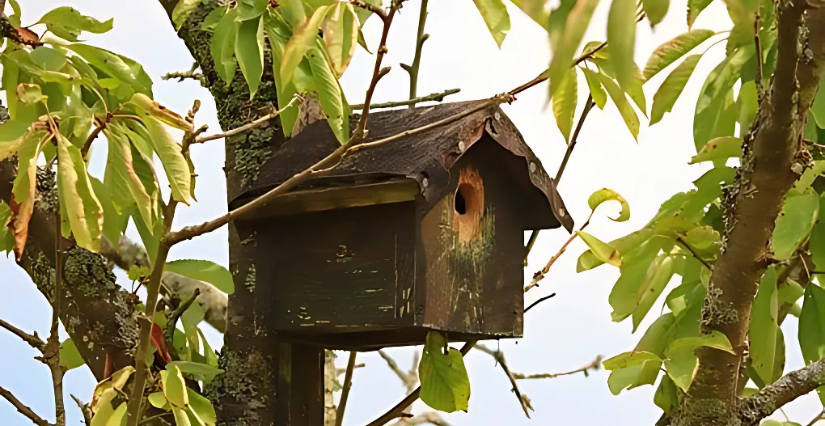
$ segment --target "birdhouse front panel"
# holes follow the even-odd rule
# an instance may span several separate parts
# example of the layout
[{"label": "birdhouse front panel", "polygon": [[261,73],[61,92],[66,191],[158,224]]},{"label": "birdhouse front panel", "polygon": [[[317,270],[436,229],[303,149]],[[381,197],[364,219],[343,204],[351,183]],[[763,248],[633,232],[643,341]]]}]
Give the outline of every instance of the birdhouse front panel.
[{"label": "birdhouse front panel", "polygon": [[463,335],[510,337],[521,336],[523,305],[522,278],[524,249],[523,242],[524,229],[517,213],[516,198],[508,176],[500,163],[502,149],[490,138],[483,138],[470,148],[451,169],[445,196],[423,216],[421,223],[421,243],[419,247],[418,284],[426,288],[425,308],[419,322],[423,326],[446,331],[454,338]]}]

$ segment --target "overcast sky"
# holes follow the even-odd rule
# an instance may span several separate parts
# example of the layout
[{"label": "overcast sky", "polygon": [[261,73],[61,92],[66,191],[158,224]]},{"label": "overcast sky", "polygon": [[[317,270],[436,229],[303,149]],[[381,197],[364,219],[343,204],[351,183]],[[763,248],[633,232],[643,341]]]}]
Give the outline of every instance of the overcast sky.
[{"label": "overcast sky", "polygon": [[[643,124],[638,143],[630,136],[613,104],[591,113],[559,189],[573,217],[582,223],[588,213],[587,196],[604,186],[616,190],[631,203],[632,220],[618,225],[605,217],[612,207],[603,209],[588,230],[606,241],[642,227],[671,194],[689,189],[706,168],[686,164],[694,151],[691,134],[693,110],[703,79],[724,55],[723,43],[708,51],[672,113],[651,129]],[[611,356],[631,349],[641,336],[631,334],[631,324],[611,322],[607,296],[619,273],[607,266],[582,274],[575,274],[575,259],[586,248],[576,241],[554,267],[539,289],[529,292],[526,303],[555,291],[557,296],[532,310],[525,319],[525,338],[499,342],[513,371],[528,374],[568,371],[590,362],[597,355]],[[514,7],[510,7],[512,30],[499,51],[470,0],[431,0],[427,31],[432,36],[425,46],[419,85],[420,95],[458,87],[462,91],[450,101],[486,98],[525,83],[547,67],[551,54],[544,31]],[[532,421],[525,418],[503,372],[488,355],[473,352],[466,358],[472,387],[469,412],[444,416],[454,425],[544,425],[567,424],[632,426],[655,423],[661,412],[652,402],[654,387],[648,386],[614,396],[608,390],[606,372],[519,383],[521,389],[533,402]],[[31,24],[53,7],[68,5],[99,19],[114,18],[114,29],[106,35],[89,37],[90,42],[141,62],[155,82],[156,100],[183,114],[196,98],[204,102],[197,120],[219,130],[214,104],[208,92],[194,82],[164,82],[159,77],[167,72],[189,70],[193,61],[156,0],[114,1],[88,0],[23,0],[23,25]],[[47,368],[31,358],[37,354],[15,337],[0,331],[0,383],[45,418],[54,420],[53,401]],[[404,387],[376,354],[360,354],[358,360],[368,366],[357,371],[344,423],[351,426],[364,425],[404,397]],[[566,147],[549,110],[545,106],[547,85],[541,85],[519,96],[517,103],[503,107],[551,174],[556,171]],[[0,259],[3,295],[0,299],[0,317],[23,329],[47,336],[51,310],[28,276],[10,259]],[[225,212],[224,148],[219,141],[193,148],[193,158],[198,169],[197,205],[179,208],[175,226],[198,223]],[[379,84],[375,101],[403,100],[408,94],[408,76],[397,64],[412,61],[419,0],[409,0],[393,24],[386,63],[394,68]],[[687,30],[685,20],[686,1],[674,0],[665,21],[652,31],[645,22],[639,26],[636,61],[642,66],[654,47]],[[205,258],[227,266],[226,228],[175,247],[171,258]],[[371,75],[374,58],[360,49],[343,80],[349,102],[360,103]],[[95,382],[86,368],[70,371],[66,378],[68,425],[77,426],[81,416],[67,394],[89,401]],[[567,235],[562,229],[543,232],[532,253],[525,274],[525,281],[566,241]],[[785,407],[791,420],[805,424],[821,409],[817,396],[809,395]],[[717,1],[698,19],[695,28],[729,29],[729,22],[723,5]],[[789,317],[783,328],[788,340],[788,369],[803,365],[796,337],[796,318]],[[31,424],[8,404],[0,400],[0,425],[27,426]],[[602,1],[586,40],[603,40],[608,0]],[[369,21],[364,32],[370,46],[376,46],[381,31],[378,20]],[[408,348],[390,350],[404,369],[409,367],[413,351]],[[94,154],[92,169],[100,177],[106,150],[100,147]],[[667,72],[646,85],[648,104]],[[215,348],[221,346],[221,335],[212,331],[208,335]],[[586,85],[580,80],[579,112],[584,102]],[[656,317],[654,307],[646,324]],[[419,401],[416,412],[426,409]]]}]

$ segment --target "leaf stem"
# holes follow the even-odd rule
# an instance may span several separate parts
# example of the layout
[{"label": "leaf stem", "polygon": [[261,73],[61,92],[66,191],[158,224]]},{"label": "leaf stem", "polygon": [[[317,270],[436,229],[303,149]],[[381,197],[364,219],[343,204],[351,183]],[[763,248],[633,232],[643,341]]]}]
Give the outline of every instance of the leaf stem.
[{"label": "leaf stem", "polygon": [[25,405],[19,400],[9,391],[1,386],[0,389],[0,395],[10,403],[23,415],[29,419],[38,426],[54,426],[39,416],[29,407]]},{"label": "leaf stem", "polygon": [[[390,108],[402,106],[413,106],[417,103],[422,102],[428,102],[432,101],[439,102],[443,101],[445,97],[454,94],[459,93],[461,89],[455,88],[457,89],[449,89],[442,92],[434,93],[424,96],[402,101],[397,101],[372,104],[371,109],[386,108]],[[364,104],[356,104],[349,107],[354,110],[359,110],[363,108]]]}]

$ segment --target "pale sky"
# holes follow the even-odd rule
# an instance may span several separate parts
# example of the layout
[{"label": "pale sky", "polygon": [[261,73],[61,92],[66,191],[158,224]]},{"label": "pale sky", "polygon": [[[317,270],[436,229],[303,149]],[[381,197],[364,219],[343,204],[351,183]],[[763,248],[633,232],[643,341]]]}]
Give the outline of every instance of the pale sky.
[{"label": "pale sky", "polygon": [[[606,219],[617,207],[604,207],[588,231],[606,241],[638,229],[652,217],[661,203],[676,192],[688,190],[706,168],[686,164],[695,152],[691,136],[693,109],[704,78],[724,55],[724,43],[708,51],[672,112],[651,129],[643,123],[638,142],[634,141],[611,102],[604,111],[592,110],[559,189],[573,217],[581,224],[588,214],[587,196],[604,186],[620,192],[631,204],[632,220],[619,224]],[[558,294],[526,315],[524,339],[500,341],[512,371],[528,374],[568,371],[588,363],[597,355],[611,356],[631,349],[642,335],[632,335],[630,322],[612,323],[607,297],[619,271],[606,265],[580,275],[575,272],[576,259],[586,248],[576,241],[538,288],[528,293],[526,303],[553,292]],[[431,0],[427,31],[431,36],[424,49],[419,88],[420,95],[455,88],[463,90],[448,101],[480,99],[512,89],[545,70],[551,56],[544,31],[514,7],[510,7],[512,30],[499,51],[470,0]],[[662,413],[652,402],[655,387],[647,386],[614,396],[608,391],[606,372],[535,381],[520,381],[520,388],[533,402],[532,421],[525,418],[503,372],[487,354],[472,351],[466,358],[472,389],[469,412],[444,415],[453,425],[543,425],[570,424],[626,426],[653,424]],[[53,7],[68,5],[101,20],[114,17],[114,29],[108,34],[88,37],[89,42],[132,58],[143,64],[154,81],[157,101],[184,114],[196,98],[204,102],[196,121],[218,131],[215,107],[209,93],[194,82],[164,82],[159,77],[167,72],[189,70],[193,61],[156,0],[121,2],[94,0],[22,0],[23,25],[31,24]],[[55,419],[48,368],[31,358],[37,354],[17,338],[0,331],[0,383],[46,419]],[[368,366],[356,371],[344,425],[357,426],[368,423],[404,397],[404,387],[377,354],[369,353],[357,357]],[[517,102],[504,108],[551,175],[555,173],[566,147],[549,109],[545,109],[546,84],[520,95]],[[25,330],[47,336],[51,314],[47,302],[12,259],[0,259],[0,276],[5,277],[0,305],[0,317]],[[193,148],[193,159],[198,170],[197,205],[179,208],[175,226],[199,223],[225,212],[224,146],[220,141]],[[394,68],[379,84],[375,101],[405,100],[408,92],[408,76],[397,64],[412,61],[420,0],[409,0],[393,25],[385,64]],[[642,67],[653,48],[687,30],[685,19],[686,1],[674,0],[665,21],[652,31],[646,22],[639,25],[636,60]],[[228,265],[226,228],[175,247],[171,257],[206,259]],[[360,103],[371,75],[374,58],[360,49],[342,81],[350,103]],[[95,379],[85,367],[68,372],[65,386],[69,425],[78,426],[81,416],[68,394],[89,401]],[[562,229],[543,232],[529,259],[525,281],[557,251],[568,236]],[[815,395],[807,395],[784,409],[792,420],[805,425],[822,408]],[[694,28],[728,29],[730,25],[723,4],[717,1],[700,16]],[[797,319],[789,316],[783,328],[787,339],[787,371],[803,366],[798,344],[795,340]],[[0,425],[25,426],[32,424],[4,401],[0,401]],[[603,40],[608,1],[601,2],[586,40]],[[408,368],[414,352],[407,347],[389,350],[403,368]],[[378,44],[380,22],[371,19],[364,32],[370,46]],[[104,144],[95,151],[92,169],[100,177],[105,156]],[[648,105],[667,71],[645,86]],[[579,113],[587,95],[584,80],[580,79]],[[207,334],[214,347],[221,346],[222,335],[215,332]],[[640,330],[645,330],[658,311],[654,308]],[[420,401],[415,407],[417,413],[426,409]],[[496,348],[495,340],[485,344]]]}]

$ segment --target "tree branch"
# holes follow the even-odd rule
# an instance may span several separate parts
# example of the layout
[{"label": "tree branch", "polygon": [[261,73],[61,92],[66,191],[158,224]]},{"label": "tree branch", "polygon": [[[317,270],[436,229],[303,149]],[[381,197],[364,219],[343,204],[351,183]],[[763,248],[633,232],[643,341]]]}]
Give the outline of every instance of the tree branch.
[{"label": "tree branch", "polygon": [[758,425],[760,421],[768,416],[778,409],[797,398],[806,394],[825,384],[825,358],[800,369],[789,373],[772,384],[766,386],[755,394],[742,400],[740,412],[740,417],[743,426]]},{"label": "tree branch", "polygon": [[0,320],[0,327],[4,328],[19,337],[23,340],[33,348],[36,349],[42,353],[44,349],[45,345],[44,341],[38,337],[37,333],[29,334],[1,319]]},{"label": "tree branch", "polygon": [[559,373],[550,373],[525,375],[517,373],[513,373],[513,377],[517,380],[547,379],[552,379],[564,376],[573,375],[580,373],[582,373],[586,376],[588,375],[590,370],[599,370],[602,360],[602,356],[598,355],[593,361],[586,365],[571,371]]},{"label": "tree branch", "polygon": [[[449,89],[442,92],[434,93],[425,96],[414,98],[404,101],[397,101],[372,104],[371,109],[386,108],[392,108],[402,106],[413,106],[417,103],[424,102],[439,102],[443,101],[445,97],[454,94],[459,93],[461,89],[455,88],[457,89]],[[365,104],[356,104],[349,107],[353,110],[359,110],[363,108]]]},{"label": "tree branch", "polygon": [[512,385],[512,389],[524,413],[529,420],[530,416],[529,411],[534,411],[530,403],[530,401],[520,390],[516,381],[507,364],[503,353],[499,350],[494,351],[481,344],[476,343],[475,348],[491,356],[495,359],[497,364],[499,364]]},{"label": "tree branch", "polygon": [[423,45],[430,36],[424,32],[427,16],[428,0],[422,0],[420,10],[416,39],[416,47],[413,62],[411,66],[406,64],[401,64],[401,67],[409,74],[410,82],[410,89],[409,93],[410,103],[410,108],[414,108],[416,103],[421,101],[416,101],[419,74]]},{"label": "tree branch", "polygon": [[293,103],[299,98],[295,97],[288,104],[281,109],[266,115],[240,127],[233,129],[223,133],[208,136],[196,139],[193,143],[203,143],[218,139],[227,138],[244,133],[251,130],[262,126],[280,115],[282,111],[293,106]]},{"label": "tree branch", "polygon": [[[759,108],[752,130],[745,138],[741,167],[734,182],[722,203],[726,218],[725,243],[714,266],[702,315],[701,333],[716,331],[724,333],[732,345],[735,355],[712,348],[700,348],[697,352],[699,361],[695,376],[688,392],[688,399],[695,402],[684,405],[689,425],[726,425],[738,414],[731,408],[702,413],[705,406],[731,407],[728,403],[736,397],[737,382],[750,320],[750,312],[759,281],[768,264],[770,239],[785,195],[798,176],[793,170],[807,167],[806,152],[801,140],[806,115],[817,89],[822,62],[825,57],[825,29],[822,9],[808,7],[806,2],[786,2],[778,6],[777,66],[771,86]],[[802,28],[804,21],[808,29]]]},{"label": "tree branch", "polygon": [[349,357],[345,375],[345,379],[342,388],[342,392],[336,415],[336,419],[335,426],[341,426],[343,422],[343,419],[347,404],[349,395],[352,385],[352,379],[354,370],[356,363],[357,351],[350,351]]},{"label": "tree branch", "polygon": [[0,395],[4,398],[16,408],[18,412],[19,412],[29,419],[38,426],[54,426],[39,416],[30,408],[17,399],[11,392],[0,386]]}]

